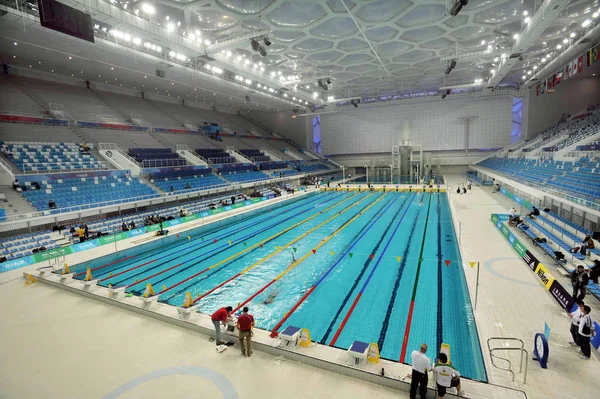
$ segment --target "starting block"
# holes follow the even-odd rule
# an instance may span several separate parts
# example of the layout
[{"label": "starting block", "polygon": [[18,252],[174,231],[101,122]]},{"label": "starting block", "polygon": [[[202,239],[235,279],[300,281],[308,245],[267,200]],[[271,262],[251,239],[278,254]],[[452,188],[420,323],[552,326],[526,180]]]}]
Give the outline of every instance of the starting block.
[{"label": "starting block", "polygon": [[66,274],[61,274],[57,275],[59,278],[59,283],[64,284],[65,284],[68,279],[72,279],[74,273],[70,273]]},{"label": "starting block", "polygon": [[199,306],[200,305],[196,305],[189,307],[185,307],[181,306],[177,307],[177,310],[180,316],[180,319],[185,320],[189,320],[191,314],[197,311]]},{"label": "starting block", "polygon": [[46,275],[46,274],[54,272],[56,269],[52,266],[47,266],[43,267],[40,267],[36,269],[39,273],[38,272],[38,277],[45,277]]},{"label": "starting block", "polygon": [[157,301],[159,296],[157,295],[152,295],[154,296],[147,297],[141,296],[139,297],[142,302],[142,307],[147,308],[149,308],[150,307],[152,303]]},{"label": "starting block", "polygon": [[86,290],[90,290],[92,286],[96,286],[98,281],[97,278],[96,280],[84,281],[82,281],[83,285],[83,289]]},{"label": "starting block", "polygon": [[109,294],[109,298],[112,299],[119,299],[119,298],[125,291],[127,287],[128,286],[121,286],[119,287],[114,287],[108,288]]},{"label": "starting block", "polygon": [[359,341],[354,341],[348,350],[348,355],[354,364],[355,365],[359,365],[361,360],[367,360],[371,344]]},{"label": "starting block", "polygon": [[291,345],[294,349],[297,347],[301,333],[301,328],[292,326],[288,326],[284,331],[280,332],[278,336],[280,339],[280,347],[287,347]]}]

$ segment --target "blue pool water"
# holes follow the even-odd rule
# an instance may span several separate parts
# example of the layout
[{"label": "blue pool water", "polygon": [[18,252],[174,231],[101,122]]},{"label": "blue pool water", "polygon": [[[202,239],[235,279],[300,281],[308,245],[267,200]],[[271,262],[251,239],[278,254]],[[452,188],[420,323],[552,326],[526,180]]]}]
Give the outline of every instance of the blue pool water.
[{"label": "blue pool water", "polygon": [[[101,286],[128,286],[127,291],[139,296],[149,282],[162,302],[181,306],[187,291],[195,298],[201,312],[209,314],[223,306],[249,306],[260,328],[281,331],[290,325],[309,328],[313,341],[346,349],[356,340],[378,343],[382,358],[410,363],[410,352],[424,342],[429,345],[432,358],[443,342],[451,345],[451,359],[464,376],[483,381],[487,379],[446,195],[437,193],[367,192],[328,192],[314,194],[211,224],[190,231],[74,266],[72,270],[82,279],[88,266]],[[272,302],[264,303],[269,296],[276,296]],[[409,311],[414,296],[413,313]]]}]

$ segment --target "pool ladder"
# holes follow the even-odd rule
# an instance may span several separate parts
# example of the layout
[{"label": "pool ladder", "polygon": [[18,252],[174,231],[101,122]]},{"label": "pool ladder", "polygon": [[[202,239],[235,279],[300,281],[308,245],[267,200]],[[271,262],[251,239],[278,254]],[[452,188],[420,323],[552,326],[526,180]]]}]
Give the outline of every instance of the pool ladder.
[{"label": "pool ladder", "polygon": [[[502,370],[510,371],[513,383],[515,380],[515,373],[512,368],[512,363],[508,358],[502,357],[494,354],[495,351],[520,351],[519,373],[523,373],[523,359],[525,354],[525,366],[523,384],[526,384],[528,364],[528,351],[524,348],[524,344],[523,340],[516,338],[492,337],[487,340],[488,350],[491,360],[493,366]],[[495,363],[495,360],[501,360],[507,363],[509,367],[503,367]],[[490,343],[493,341],[499,341],[500,346],[494,346]],[[518,346],[509,346],[513,343],[521,344]]]}]

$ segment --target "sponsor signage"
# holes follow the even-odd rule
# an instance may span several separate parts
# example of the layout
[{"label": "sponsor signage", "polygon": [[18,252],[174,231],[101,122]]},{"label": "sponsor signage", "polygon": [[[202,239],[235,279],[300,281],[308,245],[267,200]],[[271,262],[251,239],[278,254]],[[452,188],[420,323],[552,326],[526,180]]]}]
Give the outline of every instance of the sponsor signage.
[{"label": "sponsor signage", "polygon": [[538,259],[533,255],[530,251],[526,250],[525,254],[522,255],[522,257],[525,262],[530,268],[531,270],[535,272],[539,263]]},{"label": "sponsor signage", "polygon": [[521,256],[523,260],[536,275],[540,281],[564,310],[571,311],[575,302],[573,298],[569,293],[552,275],[544,265],[540,263],[536,256],[531,253],[509,230],[507,235],[505,231],[506,226],[501,221],[503,215],[492,214],[491,220],[507,239],[511,244],[514,250]]},{"label": "sponsor signage", "polygon": [[548,270],[543,264],[539,263],[538,262],[538,266],[535,272],[538,277],[543,285],[545,286],[547,290],[550,290],[551,286],[555,280],[554,278]]},{"label": "sponsor signage", "polygon": [[554,280],[549,290],[551,294],[560,305],[564,309],[570,312],[573,308],[575,304],[575,299],[571,295],[558,281]]},{"label": "sponsor signage", "polygon": [[[137,236],[142,234],[156,231],[160,229],[159,224],[154,224],[149,226],[141,227],[131,231],[121,232],[111,236],[104,236],[93,240],[87,241],[69,246],[42,252],[16,259],[4,262],[0,264],[0,272],[4,272],[27,266],[35,263],[55,258],[59,256],[63,256],[108,244],[112,244],[118,241]],[[163,226],[167,227],[216,214],[229,210],[238,208],[267,200],[264,196],[259,198],[253,198],[237,204],[199,213],[193,214],[185,217],[163,222]],[[107,173],[105,172],[88,172],[87,175],[95,175],[98,173]],[[38,180],[40,176],[35,176]]]}]

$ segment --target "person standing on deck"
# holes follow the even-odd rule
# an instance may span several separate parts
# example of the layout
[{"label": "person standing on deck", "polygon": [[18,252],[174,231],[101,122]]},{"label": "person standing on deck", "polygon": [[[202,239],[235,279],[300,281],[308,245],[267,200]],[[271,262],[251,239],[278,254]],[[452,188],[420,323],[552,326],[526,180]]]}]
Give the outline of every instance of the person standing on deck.
[{"label": "person standing on deck", "polygon": [[584,302],[580,299],[576,299],[576,303],[577,307],[575,311],[569,314],[568,313],[568,317],[572,319],[570,330],[573,339],[574,340],[568,343],[572,346],[578,346],[578,333],[580,320],[583,315]]},{"label": "person standing on deck", "polygon": [[595,328],[594,323],[590,315],[591,309],[587,304],[583,308],[583,312],[582,316],[580,320],[578,331],[578,337],[577,341],[580,348],[581,358],[585,360],[589,360],[591,356],[590,340],[593,335],[595,335]]},{"label": "person standing on deck", "polygon": [[425,354],[428,348],[427,344],[422,343],[419,351],[414,350],[411,354],[412,370],[412,378],[410,392],[410,399],[416,399],[417,388],[419,390],[420,398],[425,399],[427,394],[428,376],[427,372],[432,370],[430,359]]},{"label": "person standing on deck", "polygon": [[242,355],[250,357],[252,353],[251,342],[252,333],[252,329],[255,325],[254,319],[252,315],[248,313],[249,311],[248,307],[244,307],[242,313],[238,318],[236,326],[239,332],[239,341]]},{"label": "person standing on deck", "polygon": [[231,318],[231,313],[233,309],[230,305],[219,309],[211,315],[211,319],[215,329],[216,335],[215,339],[217,347],[225,343],[221,340],[221,323],[224,324]]}]

